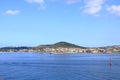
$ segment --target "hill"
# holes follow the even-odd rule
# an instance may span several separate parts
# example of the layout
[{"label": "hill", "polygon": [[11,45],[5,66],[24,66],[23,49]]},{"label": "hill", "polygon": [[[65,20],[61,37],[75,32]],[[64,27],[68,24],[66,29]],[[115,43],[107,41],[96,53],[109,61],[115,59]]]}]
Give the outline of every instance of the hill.
[{"label": "hill", "polygon": [[83,49],[87,47],[79,46],[71,43],[60,41],[62,42],[54,43],[56,44],[46,45],[41,45],[36,48],[40,47],[44,47],[55,48],[61,47],[66,48],[83,48]]}]

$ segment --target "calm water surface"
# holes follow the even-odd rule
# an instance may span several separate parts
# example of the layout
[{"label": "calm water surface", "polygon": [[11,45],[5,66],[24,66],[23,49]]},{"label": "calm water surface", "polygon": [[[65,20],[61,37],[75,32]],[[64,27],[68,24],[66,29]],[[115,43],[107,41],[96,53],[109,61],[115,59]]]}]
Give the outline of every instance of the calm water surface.
[{"label": "calm water surface", "polygon": [[[7,53],[0,53],[0,80],[120,80],[120,54],[63,54],[57,54],[59,55],[53,54],[46,54],[28,53]],[[112,66],[109,65],[110,57],[112,58],[112,62],[113,62]]]}]

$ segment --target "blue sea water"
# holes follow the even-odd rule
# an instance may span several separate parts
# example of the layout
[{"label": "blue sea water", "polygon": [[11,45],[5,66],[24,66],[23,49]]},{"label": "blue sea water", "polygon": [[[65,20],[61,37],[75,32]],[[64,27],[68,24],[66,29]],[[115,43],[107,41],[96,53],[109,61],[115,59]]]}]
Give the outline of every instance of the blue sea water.
[{"label": "blue sea water", "polygon": [[[0,80],[120,80],[120,54],[82,54],[51,54],[43,53],[45,54],[31,53],[0,53]],[[109,65],[110,59],[111,57],[112,59],[112,66]]]}]

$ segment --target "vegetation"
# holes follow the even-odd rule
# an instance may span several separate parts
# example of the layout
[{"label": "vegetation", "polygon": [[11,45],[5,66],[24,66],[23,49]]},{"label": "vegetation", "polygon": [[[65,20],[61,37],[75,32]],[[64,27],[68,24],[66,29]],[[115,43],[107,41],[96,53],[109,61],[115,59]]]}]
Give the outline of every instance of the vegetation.
[{"label": "vegetation", "polygon": [[59,42],[54,44],[48,45],[41,45],[37,47],[41,47],[39,48],[43,47],[56,48],[60,47],[67,48],[80,48],[85,49],[87,47],[84,47],[73,44],[66,42]]}]

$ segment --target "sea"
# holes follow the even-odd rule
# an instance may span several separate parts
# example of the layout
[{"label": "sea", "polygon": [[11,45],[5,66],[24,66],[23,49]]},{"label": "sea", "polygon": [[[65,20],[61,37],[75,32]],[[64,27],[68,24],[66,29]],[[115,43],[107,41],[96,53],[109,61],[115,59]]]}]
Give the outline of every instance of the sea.
[{"label": "sea", "polygon": [[[102,53],[98,54],[86,53],[79,53],[73,54],[72,53],[66,54],[58,54],[40,53],[27,53],[29,52],[21,53],[2,53],[1,51],[0,56],[0,80],[120,80],[120,54],[106,54]],[[110,65],[110,58],[112,62],[112,65]]]}]

